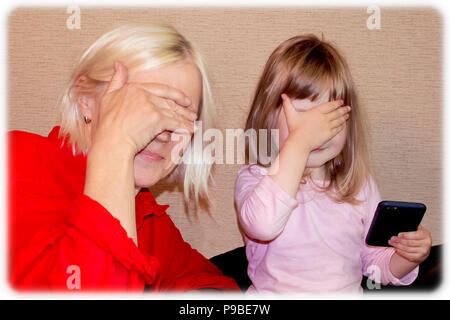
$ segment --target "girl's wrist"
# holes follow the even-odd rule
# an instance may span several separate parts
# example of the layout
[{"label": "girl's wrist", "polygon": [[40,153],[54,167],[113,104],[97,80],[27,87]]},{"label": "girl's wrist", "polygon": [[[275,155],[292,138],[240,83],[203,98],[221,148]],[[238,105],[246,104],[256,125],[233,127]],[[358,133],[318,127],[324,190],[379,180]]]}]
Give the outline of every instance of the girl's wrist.
[{"label": "girl's wrist", "polygon": [[416,268],[419,264],[414,262],[412,262],[402,257],[398,254],[394,253],[391,258],[389,267],[392,274],[394,276],[398,279],[400,279],[404,277]]},{"label": "girl's wrist", "polygon": [[309,155],[312,149],[311,148],[307,142],[305,138],[301,133],[300,131],[295,131],[291,133],[290,133],[286,140],[285,145],[287,144],[291,144],[296,146],[296,151],[297,149],[299,153]]}]

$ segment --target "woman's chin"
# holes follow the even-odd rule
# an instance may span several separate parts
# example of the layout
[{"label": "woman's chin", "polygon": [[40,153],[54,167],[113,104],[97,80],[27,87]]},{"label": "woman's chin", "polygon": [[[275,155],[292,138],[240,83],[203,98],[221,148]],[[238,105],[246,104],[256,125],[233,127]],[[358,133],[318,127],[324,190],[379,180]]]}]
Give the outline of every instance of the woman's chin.
[{"label": "woman's chin", "polygon": [[160,180],[163,178],[163,175],[156,170],[150,170],[152,171],[147,170],[143,170],[135,169],[135,186],[139,188],[148,188],[154,185]]},{"label": "woman's chin", "polygon": [[156,184],[159,181],[155,181],[145,180],[141,178],[136,179],[135,177],[135,187],[141,189],[145,188],[149,188]]}]

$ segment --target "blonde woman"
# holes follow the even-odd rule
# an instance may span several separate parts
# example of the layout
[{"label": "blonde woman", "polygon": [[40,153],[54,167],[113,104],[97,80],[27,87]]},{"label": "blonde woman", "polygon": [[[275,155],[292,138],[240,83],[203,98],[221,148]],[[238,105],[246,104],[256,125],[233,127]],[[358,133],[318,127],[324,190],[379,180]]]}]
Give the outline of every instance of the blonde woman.
[{"label": "blonde woman", "polygon": [[[196,201],[200,195],[206,198],[210,167],[209,162],[191,161],[185,165],[174,160],[173,153],[198,160],[199,156],[190,144],[194,129],[194,120],[201,120],[204,128],[210,127],[214,109],[207,77],[202,59],[187,40],[169,25],[138,26],[129,24],[104,34],[83,54],[61,99],[62,120],[60,127],[55,127],[47,137],[15,130],[10,133],[10,231],[9,280],[14,288],[25,290],[145,290],[189,290],[205,288],[237,289],[234,280],[224,277],[218,269],[184,241],[166,212],[168,206],[159,205],[146,188],[170,175],[180,178],[184,184],[186,199]],[[172,133],[177,133],[179,139],[172,139]]]},{"label": "blonde woman", "polygon": [[249,263],[248,274],[253,283],[247,291],[255,293],[280,292],[362,292],[361,281],[363,274],[379,276],[376,280],[384,284],[407,285],[414,281],[418,273],[418,265],[425,260],[431,249],[431,234],[421,226],[414,232],[403,233],[389,241],[392,247],[380,248],[368,247],[364,241],[380,198],[376,184],[370,173],[367,150],[364,137],[364,129],[350,71],[344,59],[332,45],[313,36],[296,36],[281,43],[269,57],[258,85],[245,129],[266,130],[275,128],[279,130],[279,153],[273,163],[245,166],[239,170],[236,183],[235,196],[240,222],[246,237],[246,252]]}]

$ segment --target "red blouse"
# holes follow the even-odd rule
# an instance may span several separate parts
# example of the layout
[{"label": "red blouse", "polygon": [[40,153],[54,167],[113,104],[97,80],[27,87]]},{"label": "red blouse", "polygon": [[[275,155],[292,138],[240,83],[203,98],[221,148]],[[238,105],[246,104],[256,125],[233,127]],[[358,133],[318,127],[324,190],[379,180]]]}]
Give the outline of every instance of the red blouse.
[{"label": "red blouse", "polygon": [[237,289],[235,281],[222,275],[219,269],[182,239],[181,235],[166,212],[168,205],[158,205],[150,192],[140,192],[136,197],[136,218],[138,246],[129,238],[119,222],[98,202],[83,194],[86,165],[86,156],[73,156],[70,144],[61,145],[62,141],[58,139],[59,127],[55,127],[47,137],[20,131],[10,131],[9,138],[9,279],[12,286],[20,290],[44,289],[71,290],[129,290],[142,291],[146,288],[158,291],[179,291],[206,288]]}]

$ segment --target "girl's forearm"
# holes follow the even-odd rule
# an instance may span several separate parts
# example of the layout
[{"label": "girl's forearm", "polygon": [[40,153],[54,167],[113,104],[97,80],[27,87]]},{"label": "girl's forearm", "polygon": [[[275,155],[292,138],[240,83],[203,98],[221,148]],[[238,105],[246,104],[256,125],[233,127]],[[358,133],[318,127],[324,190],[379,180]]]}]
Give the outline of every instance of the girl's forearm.
[{"label": "girl's forearm", "polygon": [[396,253],[394,253],[391,258],[390,263],[390,270],[392,274],[393,275],[397,278],[400,279],[407,275],[408,274],[416,268],[418,264],[407,260]]},{"label": "girl's forearm", "polygon": [[114,217],[118,219],[130,238],[137,244],[137,236],[135,214],[135,198],[134,175],[134,157],[125,152],[116,152],[98,146],[92,148],[89,152],[87,160],[86,178],[84,189],[84,194],[95,200],[105,207]]},{"label": "girl's forearm", "polygon": [[293,134],[289,135],[280,151],[280,152],[274,163],[269,170],[269,176],[287,193],[292,197],[295,198],[297,194],[300,182],[304,172],[309,154],[309,150],[307,146],[301,142],[303,140],[298,138]]}]

